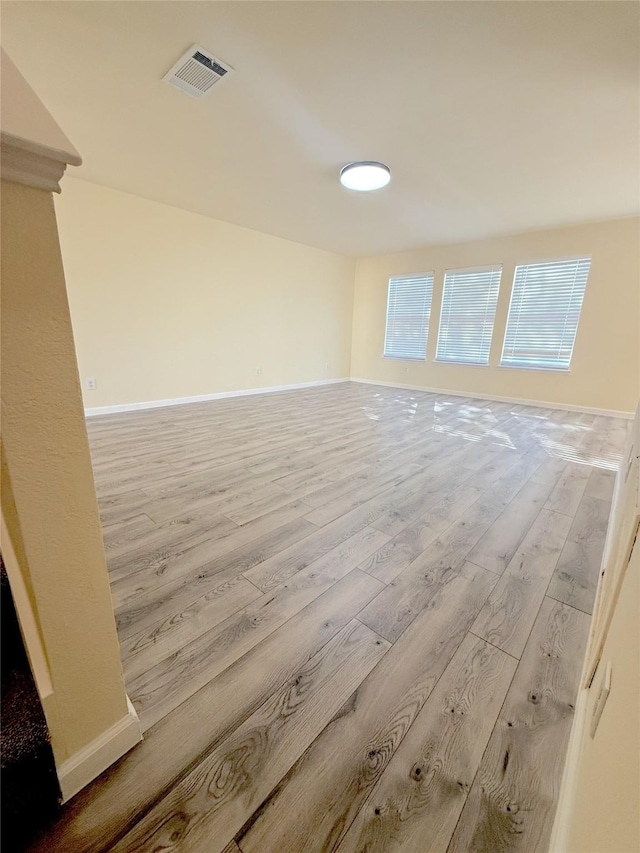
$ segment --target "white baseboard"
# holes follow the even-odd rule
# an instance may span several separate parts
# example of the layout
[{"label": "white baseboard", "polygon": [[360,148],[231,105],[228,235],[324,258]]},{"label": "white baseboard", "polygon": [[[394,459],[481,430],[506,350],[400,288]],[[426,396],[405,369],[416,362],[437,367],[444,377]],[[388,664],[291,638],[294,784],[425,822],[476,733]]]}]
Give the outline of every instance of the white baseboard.
[{"label": "white baseboard", "polygon": [[128,711],[126,715],[73,756],[61,764],[57,771],[63,802],[67,802],[111,765],[142,740],[142,732],[136,711],[127,696]]},{"label": "white baseboard", "polygon": [[437,394],[489,400],[536,407],[579,412],[603,416],[633,419],[634,412],[621,411],[536,400],[477,393],[473,391],[466,392],[447,389],[352,377],[274,386],[167,399],[89,408],[85,409],[85,416],[90,417],[125,412],[189,404],[230,398],[272,393],[349,382],[376,385]]},{"label": "white baseboard", "polygon": [[240,390],[177,398],[116,405],[85,409],[85,416],[89,417],[117,413],[181,405],[229,398],[263,394],[349,382],[349,377],[336,379],[320,380],[301,383]]},{"label": "white baseboard", "polygon": [[430,393],[496,401],[528,406],[579,412],[603,416],[630,419],[636,417],[634,412],[621,411],[581,406],[569,404],[493,395],[469,391],[469,392],[390,382],[351,377],[351,382],[383,386]]}]

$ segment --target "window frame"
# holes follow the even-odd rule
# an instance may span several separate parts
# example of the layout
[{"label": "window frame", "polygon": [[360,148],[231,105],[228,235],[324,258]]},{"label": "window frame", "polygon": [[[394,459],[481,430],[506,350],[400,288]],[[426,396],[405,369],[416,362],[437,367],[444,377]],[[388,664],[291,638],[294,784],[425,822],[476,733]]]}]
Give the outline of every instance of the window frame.
[{"label": "window frame", "polygon": [[[385,326],[382,351],[382,358],[397,361],[408,361],[412,362],[423,363],[427,361],[427,353],[433,303],[433,291],[435,283],[435,270],[421,272],[389,275],[387,282],[387,301],[385,319]],[[387,336],[389,328],[389,310],[391,291],[391,285],[392,281],[402,279],[406,280],[415,279],[428,279],[431,278],[431,291],[428,308],[426,315],[424,343],[424,357],[416,356],[387,354]]]},{"label": "window frame", "polygon": [[[495,324],[504,268],[504,263],[478,265],[459,268],[449,268],[444,270],[442,282],[442,294],[438,324],[438,330],[435,355],[433,361],[438,364],[449,364],[484,368],[490,366],[491,350],[495,328]],[[499,273],[492,320],[486,361],[476,361],[460,360],[438,357],[438,347],[442,331],[443,311],[445,300],[447,274],[481,273],[484,272]]]},{"label": "window frame", "polygon": [[[538,258],[532,260],[515,262],[513,272],[510,295],[504,330],[500,360],[497,367],[508,370],[529,370],[566,375],[570,373],[580,321],[582,317],[587,286],[593,261],[592,255],[585,253],[567,256]],[[504,363],[503,361],[510,315],[515,291],[515,285],[518,268],[529,266],[541,266],[549,264],[556,264],[585,261],[589,261],[589,269],[579,315],[568,364],[566,368],[551,366],[515,364]]]}]

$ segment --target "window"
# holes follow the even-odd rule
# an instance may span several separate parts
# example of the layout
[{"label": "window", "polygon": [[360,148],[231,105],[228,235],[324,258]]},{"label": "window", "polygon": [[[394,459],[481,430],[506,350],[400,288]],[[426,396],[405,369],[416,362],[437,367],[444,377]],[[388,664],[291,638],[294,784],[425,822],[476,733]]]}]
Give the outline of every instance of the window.
[{"label": "window", "polygon": [[487,364],[488,362],[501,275],[501,265],[481,268],[446,271],[445,276],[436,357],[436,361],[476,364]]},{"label": "window", "polygon": [[433,273],[393,277],[389,279],[388,298],[384,350],[384,357],[425,360],[426,356],[427,337],[431,308],[433,284]]},{"label": "window", "polygon": [[585,289],[590,267],[590,258],[522,265],[516,267],[501,362],[503,366],[545,369],[567,370],[570,365]]}]

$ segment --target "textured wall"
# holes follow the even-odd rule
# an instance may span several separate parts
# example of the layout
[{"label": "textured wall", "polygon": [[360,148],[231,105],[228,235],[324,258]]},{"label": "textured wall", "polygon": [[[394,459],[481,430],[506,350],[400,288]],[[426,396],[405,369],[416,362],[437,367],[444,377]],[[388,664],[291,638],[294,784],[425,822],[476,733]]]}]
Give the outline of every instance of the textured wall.
[{"label": "textured wall", "polygon": [[71,756],[128,713],[92,473],[52,197],[48,192],[2,181],[2,398],[3,494],[10,494],[5,518],[35,609],[49,664],[58,718],[52,732],[57,763]]}]

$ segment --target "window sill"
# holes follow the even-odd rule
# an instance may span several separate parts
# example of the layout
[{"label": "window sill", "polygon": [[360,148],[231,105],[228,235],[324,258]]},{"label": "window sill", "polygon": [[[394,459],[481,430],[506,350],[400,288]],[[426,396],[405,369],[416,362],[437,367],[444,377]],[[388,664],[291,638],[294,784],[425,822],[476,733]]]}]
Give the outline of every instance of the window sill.
[{"label": "window sill", "polygon": [[538,367],[530,366],[500,364],[496,366],[500,369],[511,370],[525,370],[543,373],[556,373],[566,375],[571,373],[571,369]]},{"label": "window sill", "polygon": [[419,363],[426,363],[426,357],[422,358],[414,358],[402,356],[389,356],[384,354],[380,357],[385,360],[400,361],[405,361]]},{"label": "window sill", "polygon": [[450,365],[485,369],[491,366],[487,363],[479,363],[459,361],[452,361],[434,358],[433,361],[434,364],[443,365]]},{"label": "window sill", "polygon": [[[437,359],[436,357],[429,362],[438,365],[449,365],[461,367],[485,369],[524,370],[542,373],[555,373],[565,375],[571,374],[571,369],[538,367],[528,366],[499,364],[495,365],[489,364],[482,364],[467,362],[457,362]],[[380,357],[384,360],[422,364],[427,364],[428,358],[414,358],[399,356],[388,356],[384,354]]]}]

